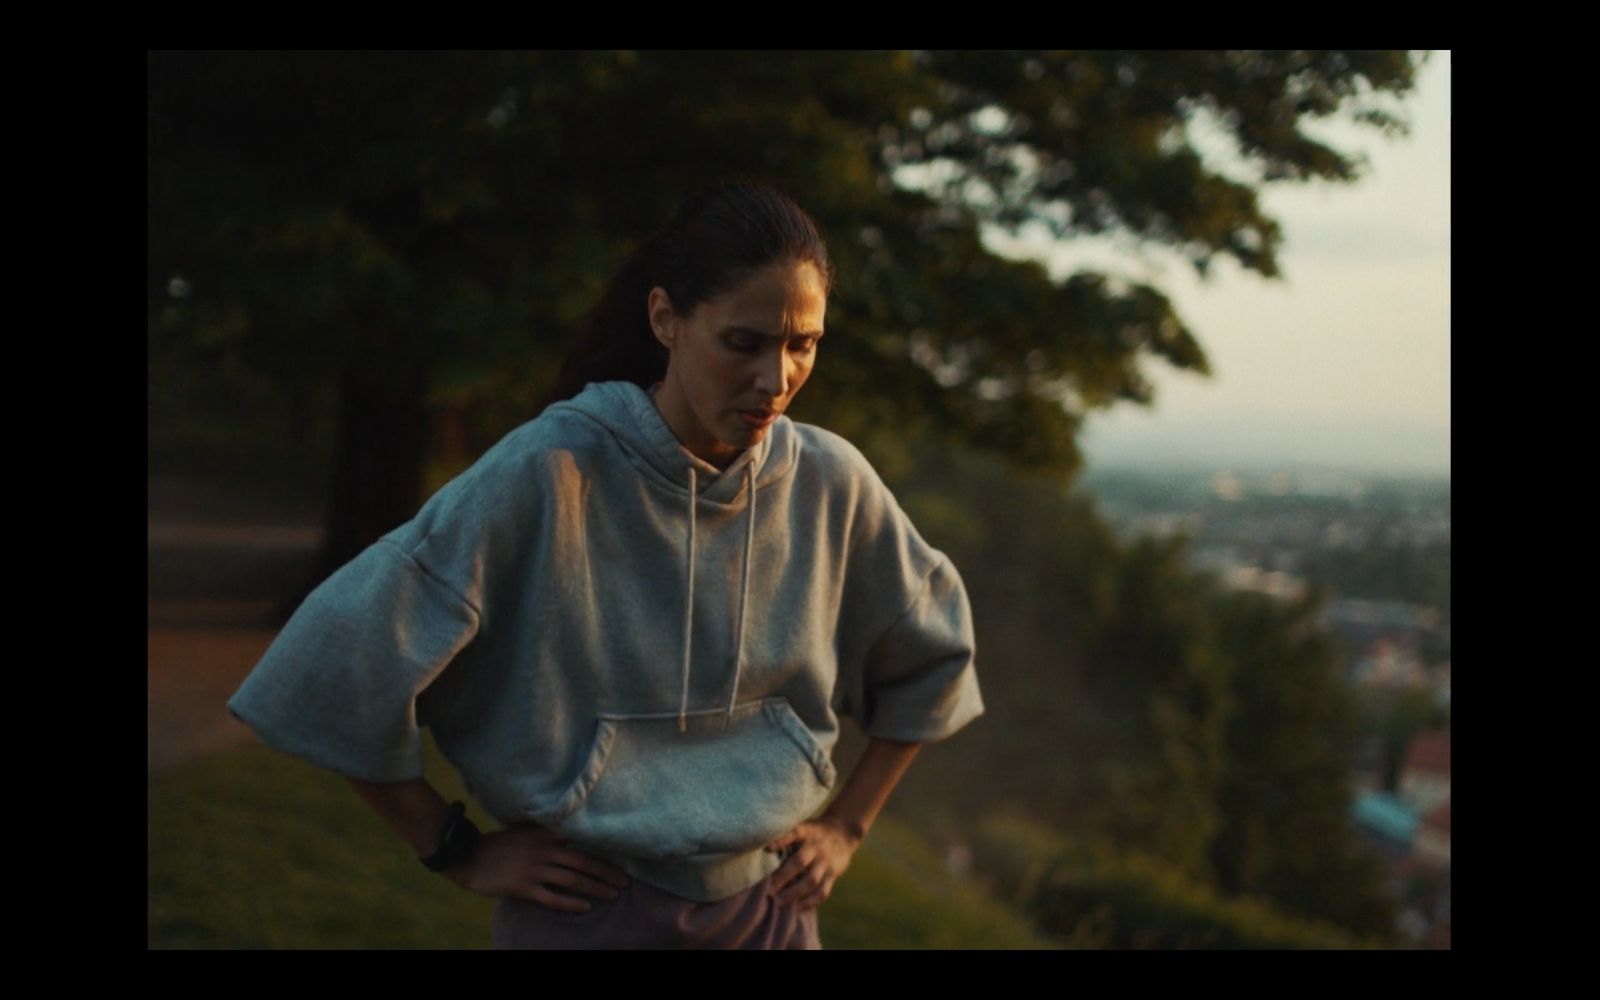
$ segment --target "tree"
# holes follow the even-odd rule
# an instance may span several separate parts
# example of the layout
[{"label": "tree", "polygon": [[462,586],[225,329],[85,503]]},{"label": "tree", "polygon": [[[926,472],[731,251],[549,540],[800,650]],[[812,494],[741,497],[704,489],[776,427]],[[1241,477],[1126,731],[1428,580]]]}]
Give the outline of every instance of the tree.
[{"label": "tree", "polygon": [[[906,431],[987,448],[1020,463],[1070,471],[1082,414],[1118,400],[1150,402],[1147,359],[1204,372],[1202,347],[1159,289],[1082,272],[1055,284],[1039,264],[1001,258],[982,241],[986,225],[1013,232],[1041,225],[1057,236],[1117,232],[1183,253],[1203,273],[1219,255],[1272,277],[1280,233],[1255,196],[1268,183],[1355,179],[1359,163],[1307,134],[1306,123],[1339,113],[1393,132],[1402,124],[1386,102],[1410,90],[1419,58],[1402,52],[1024,52],[955,53],[152,53],[149,57],[149,340],[152,371],[225,362],[291,392],[338,387],[338,442],[325,569],[412,513],[420,498],[429,399],[489,400],[483,438],[531,415],[581,312],[632,240],[659,224],[682,196],[708,181],[744,175],[788,189],[823,222],[843,276],[830,320],[829,357],[796,413],[859,438],[870,453],[888,452]],[[1202,121],[1232,140],[1242,176],[1230,176],[1198,151]]]},{"label": "tree", "polygon": [[1356,702],[1342,680],[1331,639],[1316,627],[1320,593],[1287,604],[1257,593],[1235,592],[1191,568],[1185,538],[1118,540],[1077,491],[1065,494],[1058,479],[1007,469],[995,458],[958,450],[919,462],[898,494],[925,536],[958,565],[971,595],[987,717],[948,745],[931,745],[897,794],[914,798],[920,827],[960,830],[963,820],[1012,809],[1079,838],[1099,839],[1154,858],[1224,893],[1265,898],[1283,910],[1384,938],[1394,924],[1380,869],[1355,840],[1350,820]]},{"label": "tree", "polygon": [[1221,886],[1229,892],[1267,896],[1289,911],[1383,937],[1393,931],[1394,912],[1383,892],[1379,863],[1354,843],[1350,835],[1351,788],[1358,710],[1354,694],[1343,684],[1330,638],[1311,626],[1324,595],[1314,592],[1287,606],[1257,594],[1233,594],[1215,604],[1222,651],[1231,664],[1233,707],[1226,730],[1227,763],[1217,799],[1225,822],[1210,849]]}]

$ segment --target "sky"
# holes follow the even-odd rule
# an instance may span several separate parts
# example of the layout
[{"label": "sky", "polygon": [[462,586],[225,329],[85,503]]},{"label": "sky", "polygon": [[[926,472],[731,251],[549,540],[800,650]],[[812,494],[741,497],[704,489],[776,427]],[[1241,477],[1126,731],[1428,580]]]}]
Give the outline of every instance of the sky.
[{"label": "sky", "polygon": [[1043,252],[1054,273],[1064,274],[1088,264],[1164,288],[1207,352],[1214,373],[1209,379],[1150,361],[1145,370],[1156,389],[1153,409],[1125,403],[1089,417],[1080,440],[1091,469],[1180,465],[1247,468],[1329,466],[1395,473],[1450,473],[1450,53],[1434,52],[1418,73],[1418,86],[1402,105],[1410,120],[1410,135],[1391,139],[1370,128],[1326,123],[1315,131],[1339,149],[1361,151],[1369,159],[1366,175],[1355,183],[1268,188],[1261,195],[1265,210],[1282,225],[1281,280],[1267,280],[1225,262],[1204,282],[1178,258],[1130,254],[1127,247],[1058,244]]}]

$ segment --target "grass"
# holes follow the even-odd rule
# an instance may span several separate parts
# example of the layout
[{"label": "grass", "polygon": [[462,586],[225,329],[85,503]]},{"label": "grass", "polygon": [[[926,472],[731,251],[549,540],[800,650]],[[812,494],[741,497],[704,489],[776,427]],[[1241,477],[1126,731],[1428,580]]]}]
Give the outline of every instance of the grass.
[{"label": "grass", "polygon": [[1032,930],[1029,921],[1016,911],[996,901],[975,884],[952,876],[934,853],[911,828],[886,818],[880,820],[819,915],[819,929],[825,947],[832,949],[1030,949],[1055,947]]},{"label": "grass", "polygon": [[1289,915],[1258,898],[1227,896],[1166,861],[1098,839],[1068,836],[1021,816],[990,816],[982,823],[975,841],[975,861],[987,872],[1000,896],[1013,902],[1071,949],[1342,949],[1386,947],[1383,941],[1361,938],[1346,929]]},{"label": "grass", "polygon": [[[255,744],[233,752],[200,760],[148,781],[148,945],[153,948],[464,948],[487,946],[492,902],[471,896],[423,869],[375,814],[370,813],[341,778]],[[461,797],[455,782],[438,781],[443,794]],[[434,754],[429,775],[447,775]]]},{"label": "grass", "polygon": [[[148,946],[155,949],[220,949],[487,948],[493,902],[465,893],[419,866],[402,842],[360,802],[342,778],[253,744],[152,777],[148,784]],[[829,949],[904,948],[1030,948],[1043,946],[1020,915],[984,895],[977,887],[953,878],[912,830],[887,819],[880,822],[819,916],[822,939]],[[430,744],[427,773],[447,798],[466,798],[454,774]],[[473,814],[481,826],[492,826],[481,813]]]}]

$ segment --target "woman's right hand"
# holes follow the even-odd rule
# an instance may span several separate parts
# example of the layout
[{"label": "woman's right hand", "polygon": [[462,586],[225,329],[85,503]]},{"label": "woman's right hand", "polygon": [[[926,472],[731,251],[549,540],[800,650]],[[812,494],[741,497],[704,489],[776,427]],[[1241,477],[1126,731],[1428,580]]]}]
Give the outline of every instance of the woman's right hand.
[{"label": "woman's right hand", "polygon": [[484,834],[471,860],[445,873],[458,885],[477,894],[493,898],[509,897],[530,900],[560,912],[581,913],[592,909],[589,900],[612,901],[632,880],[619,869],[568,846],[557,832],[531,823]]}]

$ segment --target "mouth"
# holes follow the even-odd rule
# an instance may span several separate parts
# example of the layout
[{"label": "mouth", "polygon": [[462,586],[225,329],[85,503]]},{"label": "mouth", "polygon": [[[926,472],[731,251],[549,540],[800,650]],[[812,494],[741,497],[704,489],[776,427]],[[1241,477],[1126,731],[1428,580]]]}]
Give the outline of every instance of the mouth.
[{"label": "mouth", "polygon": [[778,411],[772,410],[739,410],[738,414],[741,420],[749,427],[758,429],[769,426],[778,417]]}]

